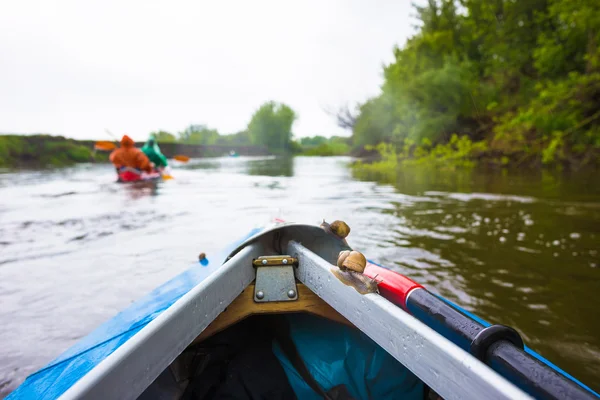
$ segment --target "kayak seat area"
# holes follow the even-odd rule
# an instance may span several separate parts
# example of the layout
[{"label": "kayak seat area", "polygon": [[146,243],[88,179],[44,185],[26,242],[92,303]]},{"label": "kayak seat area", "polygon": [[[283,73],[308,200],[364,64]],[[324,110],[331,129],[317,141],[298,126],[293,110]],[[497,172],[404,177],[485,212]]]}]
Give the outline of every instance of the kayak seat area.
[{"label": "kayak seat area", "polygon": [[337,400],[357,399],[425,399],[426,386],[415,376],[363,333],[347,324],[306,313],[252,315],[201,341],[197,341],[188,347],[146,390],[139,399],[196,399],[200,400],[229,399],[323,399],[324,395],[316,393],[298,370],[297,360],[290,353],[290,340],[313,379],[329,398]]}]

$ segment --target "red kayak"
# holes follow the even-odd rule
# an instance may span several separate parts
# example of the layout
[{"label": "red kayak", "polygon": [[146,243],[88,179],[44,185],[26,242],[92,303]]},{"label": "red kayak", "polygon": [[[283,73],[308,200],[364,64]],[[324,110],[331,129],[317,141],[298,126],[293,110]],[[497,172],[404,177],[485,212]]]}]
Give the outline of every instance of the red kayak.
[{"label": "red kayak", "polygon": [[161,178],[161,173],[158,171],[153,171],[149,173],[126,167],[127,168],[121,168],[118,172],[118,182],[129,182],[150,181],[157,180]]}]

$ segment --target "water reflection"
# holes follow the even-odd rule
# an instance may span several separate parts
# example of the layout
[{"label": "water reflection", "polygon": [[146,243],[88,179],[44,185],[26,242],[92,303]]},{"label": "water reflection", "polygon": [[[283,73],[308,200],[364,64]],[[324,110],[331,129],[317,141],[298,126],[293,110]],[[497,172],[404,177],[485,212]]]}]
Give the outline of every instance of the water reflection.
[{"label": "water reflection", "polygon": [[217,170],[221,172],[228,172],[259,176],[285,176],[289,177],[294,175],[294,157],[288,157],[263,156],[259,157],[232,157],[226,156],[226,157],[192,160],[188,163],[182,166],[183,169],[190,170]]},{"label": "water reflection", "polygon": [[137,182],[130,184],[125,184],[125,189],[130,199],[135,200],[145,197],[150,196],[157,196],[159,192],[160,181],[148,181],[146,182]]},{"label": "water reflection", "polygon": [[280,176],[290,177],[294,175],[294,157],[275,157],[277,158],[251,160],[247,162],[247,171],[248,175]]},{"label": "water reflection", "polygon": [[[422,167],[418,168],[401,168],[394,174],[388,177],[385,182],[380,180],[378,176],[373,174],[359,177],[368,181],[377,181],[391,184],[403,192],[407,190],[413,193],[435,192],[466,193],[478,192],[488,194],[516,194],[527,197],[537,197],[544,200],[555,198],[563,200],[584,201],[588,199],[597,203],[600,192],[600,186],[595,184],[598,178],[596,171],[582,171],[578,172],[541,170],[535,171],[523,170],[511,171],[486,168],[479,168],[471,170],[448,170]],[[360,179],[357,174],[355,178]]]},{"label": "water reflection", "polygon": [[218,169],[222,166],[217,160],[213,159],[202,159],[198,160],[192,160],[182,168],[193,170],[214,170]]}]

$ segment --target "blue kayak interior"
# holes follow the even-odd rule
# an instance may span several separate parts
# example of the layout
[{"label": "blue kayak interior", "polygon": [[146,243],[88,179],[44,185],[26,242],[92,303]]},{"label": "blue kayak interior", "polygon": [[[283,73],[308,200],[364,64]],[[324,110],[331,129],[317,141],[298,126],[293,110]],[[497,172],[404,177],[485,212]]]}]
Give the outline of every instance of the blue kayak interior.
[{"label": "blue kayak interior", "polygon": [[217,333],[191,345],[146,389],[139,399],[294,399],[323,399],[325,395],[317,393],[307,381],[297,366],[298,360],[289,349],[290,339],[310,376],[319,387],[329,389],[324,393],[332,399],[413,399],[436,398],[423,382],[363,333],[348,324],[305,313],[251,316]]}]

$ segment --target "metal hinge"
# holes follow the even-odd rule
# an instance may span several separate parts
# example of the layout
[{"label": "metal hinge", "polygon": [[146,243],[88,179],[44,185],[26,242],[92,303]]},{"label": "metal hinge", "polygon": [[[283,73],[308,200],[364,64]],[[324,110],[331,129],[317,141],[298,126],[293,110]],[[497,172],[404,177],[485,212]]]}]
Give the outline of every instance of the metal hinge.
[{"label": "metal hinge", "polygon": [[253,265],[256,269],[256,276],[254,298],[254,302],[268,302],[291,301],[297,300],[298,296],[295,278],[294,269],[298,262],[296,258],[286,255],[279,255],[277,256],[262,256],[253,260]]}]

